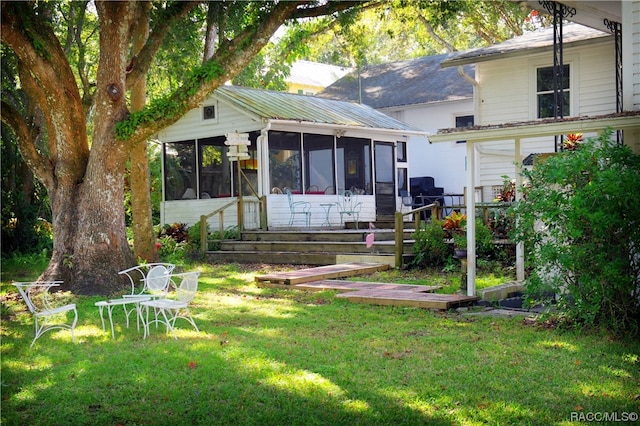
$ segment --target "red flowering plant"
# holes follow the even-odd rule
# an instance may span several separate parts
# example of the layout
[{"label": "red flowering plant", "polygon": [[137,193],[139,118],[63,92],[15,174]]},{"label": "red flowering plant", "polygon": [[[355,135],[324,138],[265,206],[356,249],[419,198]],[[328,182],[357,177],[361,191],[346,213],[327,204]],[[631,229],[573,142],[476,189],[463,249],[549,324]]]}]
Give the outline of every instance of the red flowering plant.
[{"label": "red flowering plant", "polygon": [[467,219],[466,215],[456,211],[453,211],[450,215],[446,216],[443,223],[443,228],[450,238],[452,238],[454,242],[454,246],[458,248],[466,248],[466,225]]},{"label": "red flowering plant", "polygon": [[563,146],[564,150],[572,151],[577,150],[583,140],[583,134],[581,133],[573,133],[566,135],[566,136],[563,141]]}]

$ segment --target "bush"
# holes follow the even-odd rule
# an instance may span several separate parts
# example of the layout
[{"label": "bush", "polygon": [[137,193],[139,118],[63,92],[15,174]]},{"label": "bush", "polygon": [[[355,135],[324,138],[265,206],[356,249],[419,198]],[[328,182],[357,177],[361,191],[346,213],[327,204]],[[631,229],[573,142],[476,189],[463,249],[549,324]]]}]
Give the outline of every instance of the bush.
[{"label": "bush", "polygon": [[526,258],[532,272],[526,283],[529,294],[543,294],[550,291],[558,295],[558,304],[569,318],[578,323],[586,325],[602,325],[618,332],[627,331],[638,332],[640,325],[640,196],[640,157],[632,152],[627,146],[619,145],[610,140],[610,131],[596,139],[592,138],[581,144],[577,150],[557,153],[523,175],[532,183],[525,193],[526,197],[512,208],[519,219],[512,237],[517,241],[523,242],[527,251]]},{"label": "bush", "polygon": [[443,227],[443,222],[438,220],[433,220],[423,224],[420,229],[415,231],[414,236],[415,241],[413,250],[415,257],[409,266],[439,266],[444,265],[450,255],[450,249],[448,245],[445,241],[446,236]]}]

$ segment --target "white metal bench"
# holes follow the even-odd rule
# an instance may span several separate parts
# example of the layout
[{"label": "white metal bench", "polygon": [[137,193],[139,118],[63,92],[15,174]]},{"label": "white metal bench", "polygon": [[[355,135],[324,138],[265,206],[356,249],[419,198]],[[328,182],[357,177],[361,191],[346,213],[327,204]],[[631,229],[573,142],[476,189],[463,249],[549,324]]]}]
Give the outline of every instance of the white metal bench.
[{"label": "white metal bench", "polygon": [[[35,336],[31,344],[31,347],[39,337],[46,332],[53,329],[69,329],[71,332],[72,340],[75,344],[74,330],[77,322],[78,316],[75,304],[68,304],[61,306],[52,306],[49,296],[49,290],[60,285],[63,281],[42,281],[38,282],[13,282],[25,302],[30,312],[34,315],[35,329]],[[68,312],[73,312],[74,316],[73,320],[70,324],[65,322],[52,323],[53,318],[61,318],[64,316],[66,322]]]}]

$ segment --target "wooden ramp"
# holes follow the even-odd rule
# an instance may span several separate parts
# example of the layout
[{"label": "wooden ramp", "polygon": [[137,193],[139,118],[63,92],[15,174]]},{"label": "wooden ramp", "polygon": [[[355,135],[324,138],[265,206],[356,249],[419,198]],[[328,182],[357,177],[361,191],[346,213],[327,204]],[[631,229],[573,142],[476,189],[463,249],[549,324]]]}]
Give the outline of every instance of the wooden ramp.
[{"label": "wooden ramp", "polygon": [[285,285],[293,285],[335,278],[341,278],[358,275],[362,275],[384,270],[389,269],[389,264],[371,263],[359,263],[346,263],[302,269],[294,271],[257,276],[255,277],[255,281],[260,285],[268,286],[268,284]]},{"label": "wooden ramp", "polygon": [[390,265],[374,263],[344,263],[340,264],[310,268],[287,272],[256,276],[255,279],[259,287],[280,288],[316,291],[333,290],[340,292],[336,297],[344,298],[353,302],[383,305],[409,306],[423,308],[445,310],[461,306],[473,304],[479,297],[475,297],[453,294],[436,294],[431,292],[438,290],[441,286],[414,285],[335,280],[341,278],[358,275],[362,275],[388,269]]},{"label": "wooden ramp", "polygon": [[478,300],[478,297],[453,294],[439,294],[409,291],[403,290],[386,290],[375,289],[371,290],[363,290],[355,291],[339,294],[336,297],[348,299],[353,302],[383,305],[408,306],[444,310],[471,304]]},{"label": "wooden ramp", "polygon": [[442,288],[442,286],[412,285],[408,284],[396,284],[354,281],[332,280],[324,280],[294,285],[296,289],[313,291],[334,290],[341,292],[351,292],[363,290],[399,290],[418,293],[423,292],[432,292]]}]

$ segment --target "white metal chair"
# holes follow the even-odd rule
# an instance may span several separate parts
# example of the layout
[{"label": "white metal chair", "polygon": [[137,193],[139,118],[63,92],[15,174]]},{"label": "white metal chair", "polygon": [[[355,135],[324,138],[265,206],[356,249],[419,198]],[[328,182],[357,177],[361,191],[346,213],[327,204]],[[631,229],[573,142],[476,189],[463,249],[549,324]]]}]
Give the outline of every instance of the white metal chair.
[{"label": "white metal chair", "polygon": [[[148,293],[164,289],[167,285],[169,280],[169,276],[175,268],[175,264],[165,263],[149,263],[135,266],[118,272],[119,275],[124,275],[129,279],[131,286],[131,293],[122,297],[135,297],[148,295]],[[147,280],[151,273],[151,281]]]},{"label": "white metal chair", "polygon": [[[49,297],[49,290],[53,287],[59,286],[63,281],[42,281],[40,282],[14,282],[13,284],[18,290],[29,310],[34,315],[35,329],[35,336],[31,344],[31,347],[39,337],[46,332],[53,329],[70,329],[72,340],[75,344],[74,330],[77,322],[78,316],[75,304],[68,304],[61,306],[52,306]],[[63,318],[67,321],[67,312],[73,312],[74,316],[73,320],[70,324],[66,322],[51,322],[54,318]]]},{"label": "white metal chair", "polygon": [[[140,301],[140,309],[145,308],[146,312],[141,317],[145,318],[143,322],[145,330],[145,339],[149,334],[149,326],[153,323],[166,325],[167,333],[171,331],[176,339],[175,328],[175,323],[178,318],[182,318],[189,322],[198,332],[199,330],[190,313],[189,306],[196,294],[198,285],[198,280],[200,272],[188,272],[179,274],[172,274],[170,278],[176,289],[174,295],[170,295],[165,298],[145,301]],[[155,319],[149,322],[149,308],[153,308]],[[175,283],[180,280],[179,284]]]},{"label": "white metal chair", "polygon": [[285,191],[287,195],[290,209],[290,213],[289,228],[293,225],[296,215],[302,215],[304,218],[306,227],[309,228],[310,226],[310,221],[311,213],[310,211],[311,207],[311,203],[304,201],[294,201],[290,190],[287,188]]},{"label": "white metal chair", "polygon": [[[119,275],[124,275],[129,279],[131,286],[131,293],[123,295],[122,298],[111,299],[97,302],[95,304],[99,309],[103,330],[105,329],[103,310],[106,306],[111,329],[112,338],[115,338],[112,311],[115,306],[122,306],[124,310],[126,322],[126,326],[129,327],[129,318],[132,312],[139,312],[138,304],[142,301],[165,296],[168,290],[170,275],[176,265],[165,263],[151,263],[134,266],[119,272]],[[138,330],[140,323],[140,315],[138,315],[137,320]]]},{"label": "white metal chair", "polygon": [[358,225],[360,210],[361,212],[362,202],[357,202],[357,196],[353,192],[349,190],[345,190],[343,194],[339,196],[337,205],[338,211],[340,214],[341,221],[341,225],[345,224],[344,223],[344,215],[352,216],[355,219],[356,229],[358,229]]}]

